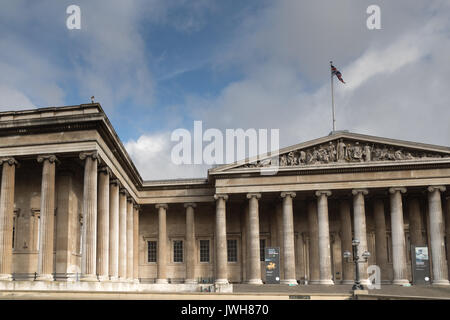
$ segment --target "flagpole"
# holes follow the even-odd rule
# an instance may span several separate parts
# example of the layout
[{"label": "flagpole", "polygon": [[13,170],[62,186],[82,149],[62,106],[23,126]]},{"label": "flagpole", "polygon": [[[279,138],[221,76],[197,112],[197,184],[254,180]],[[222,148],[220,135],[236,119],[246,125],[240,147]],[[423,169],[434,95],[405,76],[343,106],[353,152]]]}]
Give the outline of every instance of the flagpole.
[{"label": "flagpole", "polygon": [[332,125],[333,131],[336,131],[335,118],[335,114],[334,97],[334,93],[333,78],[333,74],[331,70],[332,61],[330,61],[330,65],[331,83],[331,89],[332,107]]}]

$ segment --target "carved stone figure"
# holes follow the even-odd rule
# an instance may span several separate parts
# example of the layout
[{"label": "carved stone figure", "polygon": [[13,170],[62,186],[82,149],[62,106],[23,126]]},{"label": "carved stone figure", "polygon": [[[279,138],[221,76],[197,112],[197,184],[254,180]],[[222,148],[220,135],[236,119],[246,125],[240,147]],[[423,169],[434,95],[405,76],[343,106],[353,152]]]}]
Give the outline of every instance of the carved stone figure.
[{"label": "carved stone figure", "polygon": [[306,160],[307,160],[306,156],[306,152],[304,151],[300,151],[299,164],[306,164]]},{"label": "carved stone figure", "polygon": [[346,155],[346,146],[342,139],[340,139],[337,145],[337,157],[338,161],[345,161]]},{"label": "carved stone figure", "polygon": [[395,160],[403,160],[404,158],[401,150],[398,150],[394,152],[394,156]]},{"label": "carved stone figure", "polygon": [[414,159],[414,155],[413,157],[412,154],[410,152],[406,152],[405,157],[405,159],[410,160]]},{"label": "carved stone figure", "polygon": [[329,146],[328,148],[330,161],[333,162],[335,162],[337,159],[336,152],[337,154],[336,149],[333,143],[334,142],[329,142]]},{"label": "carved stone figure", "polygon": [[374,147],[371,148],[367,143],[364,148],[363,154],[364,158],[364,159],[366,162],[371,161],[372,157],[371,159],[372,148]]},{"label": "carved stone figure", "polygon": [[362,149],[357,141],[353,147],[353,155],[352,153],[353,160],[362,162],[363,161],[362,156]]},{"label": "carved stone figure", "polygon": [[294,154],[294,152],[289,152],[288,155],[287,159],[287,163],[289,166],[293,166],[297,164],[297,159]]},{"label": "carved stone figure", "polygon": [[287,164],[287,160],[286,155],[282,155],[280,158],[280,166],[286,166]]}]

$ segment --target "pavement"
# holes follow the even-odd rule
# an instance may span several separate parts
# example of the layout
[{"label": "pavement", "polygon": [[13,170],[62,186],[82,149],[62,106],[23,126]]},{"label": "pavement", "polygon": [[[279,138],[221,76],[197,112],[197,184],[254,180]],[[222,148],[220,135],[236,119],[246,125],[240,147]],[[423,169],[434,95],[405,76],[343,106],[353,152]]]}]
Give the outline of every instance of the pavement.
[{"label": "pavement", "polygon": [[[314,285],[302,285],[296,286],[274,285],[267,284],[263,286],[243,284],[233,284],[233,293],[154,293],[144,292],[140,293],[132,292],[124,292],[120,293],[112,292],[75,292],[37,291],[33,292],[27,291],[4,291],[0,292],[0,300],[347,300],[355,298],[351,289],[352,285],[336,285],[332,286]],[[360,300],[365,300],[369,299],[382,300],[390,299],[401,300],[417,299],[450,300],[450,286],[416,286],[406,287],[390,285],[382,285],[381,289],[377,290],[368,290],[357,295],[356,298]]]},{"label": "pavement", "polygon": [[[413,299],[450,299],[450,286],[415,285],[407,287],[396,285],[381,285],[380,289],[367,290],[367,296],[375,298],[390,298],[394,299],[398,298]],[[317,285],[302,285],[294,286],[274,285],[266,284],[264,287],[264,293],[288,293],[291,295],[299,294],[304,295],[336,295],[353,294],[352,289],[352,285],[335,285],[331,286]],[[235,284],[233,287],[233,293],[256,293],[261,292],[261,288],[255,285],[239,284]]]}]

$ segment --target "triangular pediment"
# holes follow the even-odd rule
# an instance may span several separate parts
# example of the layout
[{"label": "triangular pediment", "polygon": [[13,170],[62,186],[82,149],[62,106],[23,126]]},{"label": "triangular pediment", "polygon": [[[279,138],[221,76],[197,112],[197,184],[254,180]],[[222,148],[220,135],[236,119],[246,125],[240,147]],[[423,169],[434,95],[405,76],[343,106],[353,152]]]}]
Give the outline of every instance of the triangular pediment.
[{"label": "triangular pediment", "polygon": [[446,147],[365,135],[357,134],[344,131],[331,134],[325,137],[313,140],[282,149],[271,155],[260,156],[217,167],[209,171],[213,174],[232,172],[262,168],[268,168],[277,164],[280,169],[314,168],[327,166],[372,165],[393,163],[416,162],[427,162],[434,160],[450,160],[450,148]]}]

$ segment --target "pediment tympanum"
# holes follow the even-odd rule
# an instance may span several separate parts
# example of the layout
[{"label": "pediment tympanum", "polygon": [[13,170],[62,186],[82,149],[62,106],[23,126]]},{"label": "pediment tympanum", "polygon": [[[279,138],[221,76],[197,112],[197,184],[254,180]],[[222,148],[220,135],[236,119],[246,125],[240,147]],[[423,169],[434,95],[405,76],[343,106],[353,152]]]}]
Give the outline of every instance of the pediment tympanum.
[{"label": "pediment tympanum", "polygon": [[[320,144],[304,148],[289,151],[285,153],[281,153],[278,157],[280,167],[299,166],[304,166],[320,164],[345,163],[359,163],[382,162],[380,161],[390,162],[411,160],[450,158],[450,154],[429,151],[380,143],[353,140],[355,139],[340,138]],[[267,158],[242,165],[241,168],[248,168],[267,167],[273,165],[273,159]]]}]

